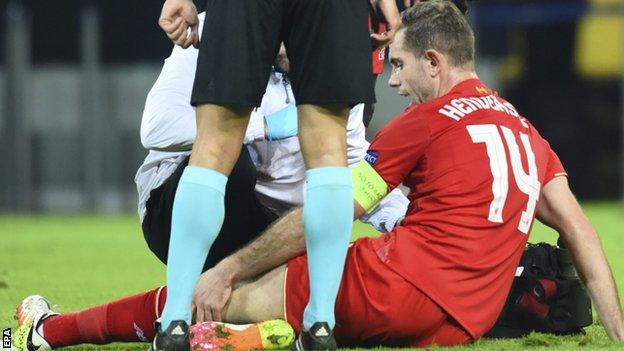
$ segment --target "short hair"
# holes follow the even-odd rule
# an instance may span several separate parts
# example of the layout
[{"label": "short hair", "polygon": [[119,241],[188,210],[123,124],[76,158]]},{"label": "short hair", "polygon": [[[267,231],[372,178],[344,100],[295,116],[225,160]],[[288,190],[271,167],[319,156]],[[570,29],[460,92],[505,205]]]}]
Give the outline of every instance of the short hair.
[{"label": "short hair", "polygon": [[434,49],[448,56],[452,64],[456,66],[462,66],[474,61],[475,41],[473,32],[467,20],[453,2],[446,0],[432,0],[419,3],[401,13],[402,24],[399,30],[405,31],[404,44],[407,49],[411,50],[417,57],[423,55],[426,50]]},{"label": "short hair", "polygon": [[468,9],[468,2],[470,2],[470,0],[452,0],[452,1],[462,13],[463,14],[465,15],[467,13]]},{"label": "short hair", "polygon": [[[455,6],[465,15],[467,13],[469,5],[469,2],[472,0],[450,0],[448,1],[452,1]],[[422,0],[425,1],[429,1],[427,0]]]}]

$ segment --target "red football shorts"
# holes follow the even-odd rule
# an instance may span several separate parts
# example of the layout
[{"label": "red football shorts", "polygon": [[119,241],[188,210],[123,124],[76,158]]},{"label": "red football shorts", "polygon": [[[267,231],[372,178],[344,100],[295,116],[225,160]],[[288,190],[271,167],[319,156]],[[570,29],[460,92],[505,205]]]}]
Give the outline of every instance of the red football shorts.
[{"label": "red football shorts", "polygon": [[[345,268],[336,303],[336,321],[335,336],[339,346],[412,346],[421,347],[434,344],[444,346],[463,344],[472,340],[468,333],[463,329],[443,310],[416,287],[389,269],[377,256],[370,242],[378,239],[364,238],[357,241],[349,248]],[[304,309],[309,299],[309,281],[307,267],[307,257],[303,255],[288,261],[285,283],[285,313],[287,320],[298,333],[301,329],[301,323]]]}]

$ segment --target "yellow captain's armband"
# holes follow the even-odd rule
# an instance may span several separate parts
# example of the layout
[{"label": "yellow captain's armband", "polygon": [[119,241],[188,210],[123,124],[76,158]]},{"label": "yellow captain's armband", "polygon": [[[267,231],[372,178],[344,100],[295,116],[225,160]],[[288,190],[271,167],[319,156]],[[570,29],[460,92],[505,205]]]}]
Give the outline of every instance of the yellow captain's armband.
[{"label": "yellow captain's armband", "polygon": [[351,169],[353,187],[353,195],[358,204],[368,212],[372,208],[388,193],[388,189],[387,185],[383,179],[367,161],[362,160]]}]

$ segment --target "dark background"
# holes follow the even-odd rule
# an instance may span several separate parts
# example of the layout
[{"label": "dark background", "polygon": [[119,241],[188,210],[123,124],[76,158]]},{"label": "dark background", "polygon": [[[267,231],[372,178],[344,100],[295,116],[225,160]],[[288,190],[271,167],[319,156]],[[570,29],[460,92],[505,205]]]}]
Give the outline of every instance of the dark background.
[{"label": "dark background", "polygon": [[[486,82],[494,87],[539,129],[559,155],[570,175],[573,190],[581,199],[617,199],[622,197],[622,136],[623,110],[622,66],[618,73],[596,76],[580,74],[576,65],[580,23],[589,16],[624,19],[624,2],[615,0],[612,7],[596,7],[593,2],[576,1],[475,0],[469,15],[477,36],[477,64],[488,62]],[[99,59],[103,69],[112,71],[120,67],[153,67],[155,80],[159,65],[169,54],[172,45],[157,25],[162,1],[146,0],[110,0],[102,1],[68,0],[9,0],[14,3],[18,1],[25,8],[30,26],[29,68],[34,72],[44,67],[67,67],[80,69],[83,60],[80,49],[82,12],[85,6],[94,6],[99,16]],[[133,117],[133,128],[122,130],[118,148],[119,156],[112,163],[123,165],[112,177],[111,184],[120,184],[120,189],[134,199],[132,178],[144,154],[140,147],[138,133],[140,113]],[[396,112],[403,109],[405,101],[397,100],[387,88],[383,76],[378,82],[379,105],[374,118],[373,128],[377,128]],[[36,147],[43,142],[34,135],[32,142],[34,146],[32,188],[43,189],[46,181],[41,160],[50,160],[45,151]],[[0,73],[7,70],[7,29],[5,23],[0,28]],[[5,199],[0,208],[9,211],[43,211],[48,207],[37,205],[36,199],[25,206],[15,206]],[[67,137],[65,149],[74,149],[85,140]],[[55,175],[76,182],[89,182],[75,172],[71,175]],[[5,171],[0,184],[6,190],[13,186]],[[6,153],[14,153],[14,144],[0,143]],[[8,2],[0,3],[1,18],[7,16]],[[621,52],[624,45],[624,28],[619,46],[612,49]],[[136,108],[139,112],[144,101],[136,100]],[[611,55],[608,50],[594,55]],[[11,105],[5,92],[5,105]],[[10,135],[12,130],[4,130],[5,135]],[[591,40],[602,40],[599,35]],[[200,11],[203,5],[196,2]],[[146,89],[138,95],[145,96]],[[490,83],[487,77],[494,77]]]}]

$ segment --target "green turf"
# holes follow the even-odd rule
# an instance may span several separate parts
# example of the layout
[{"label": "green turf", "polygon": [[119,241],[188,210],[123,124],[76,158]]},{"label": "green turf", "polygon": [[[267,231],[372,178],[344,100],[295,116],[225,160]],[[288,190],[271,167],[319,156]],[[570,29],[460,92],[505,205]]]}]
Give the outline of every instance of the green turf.
[{"label": "green turf", "polygon": [[[61,311],[73,311],[157,286],[164,282],[164,268],[149,252],[143,240],[138,221],[135,216],[23,217],[0,215],[0,328],[16,327],[12,318],[15,305],[25,296],[36,293],[46,296]],[[624,344],[617,345],[610,342],[601,327],[595,325],[589,328],[586,336],[562,337],[535,334],[518,340],[483,340],[468,346],[450,349],[491,350],[526,349],[535,350],[605,349],[603,350],[624,349]],[[624,231],[624,208],[614,204],[592,204],[584,207],[600,233],[620,289],[620,296],[624,296],[624,245],[620,236]],[[115,344],[107,346],[88,346],[68,348],[72,350],[129,350],[144,349],[144,345],[130,344]],[[555,241],[555,234],[537,224],[530,241]],[[363,234],[374,234],[367,226],[356,225],[354,233]]]}]

